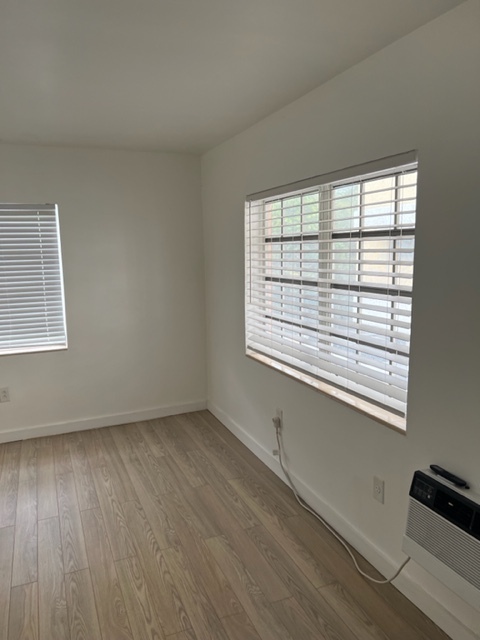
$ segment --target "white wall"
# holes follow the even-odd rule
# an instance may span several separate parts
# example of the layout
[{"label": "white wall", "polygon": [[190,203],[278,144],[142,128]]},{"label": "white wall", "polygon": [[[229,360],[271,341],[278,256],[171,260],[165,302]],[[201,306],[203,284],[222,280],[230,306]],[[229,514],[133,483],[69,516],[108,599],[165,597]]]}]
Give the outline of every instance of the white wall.
[{"label": "white wall", "polygon": [[[275,442],[271,419],[277,406],[284,409],[285,441],[291,468],[307,495],[377,566],[388,572],[404,558],[400,547],[405,528],[408,490],[413,471],[435,462],[469,479],[476,490],[480,491],[479,278],[480,269],[478,187],[480,159],[480,2],[472,0],[401,40],[203,156],[202,179],[206,251],[208,395],[211,409],[265,460],[274,465],[269,453]],[[407,436],[400,434],[244,356],[243,207],[245,194],[412,149],[419,149],[419,184],[411,371]],[[413,563],[397,584],[455,638],[471,638],[473,629],[480,634],[480,614]],[[373,474],[386,480],[386,502],[383,506],[372,499]]]},{"label": "white wall", "polygon": [[56,202],[59,206],[64,271],[69,349],[63,352],[0,357],[0,387],[10,387],[11,403],[0,404],[0,439],[16,439],[45,432],[31,428],[60,423],[58,430],[125,421],[131,416],[155,414],[167,409],[205,402],[206,392],[205,378],[203,256],[200,197],[200,164],[198,158],[184,155],[0,145],[0,200],[6,202]]}]

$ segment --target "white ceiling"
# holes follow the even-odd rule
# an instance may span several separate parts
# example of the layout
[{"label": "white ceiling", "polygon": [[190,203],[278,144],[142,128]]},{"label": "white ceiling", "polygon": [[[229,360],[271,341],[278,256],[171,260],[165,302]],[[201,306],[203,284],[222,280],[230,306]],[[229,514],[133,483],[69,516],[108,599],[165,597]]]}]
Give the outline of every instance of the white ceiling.
[{"label": "white ceiling", "polygon": [[201,152],[228,138],[440,14],[460,4],[462,0],[0,0],[0,140],[13,142]]}]

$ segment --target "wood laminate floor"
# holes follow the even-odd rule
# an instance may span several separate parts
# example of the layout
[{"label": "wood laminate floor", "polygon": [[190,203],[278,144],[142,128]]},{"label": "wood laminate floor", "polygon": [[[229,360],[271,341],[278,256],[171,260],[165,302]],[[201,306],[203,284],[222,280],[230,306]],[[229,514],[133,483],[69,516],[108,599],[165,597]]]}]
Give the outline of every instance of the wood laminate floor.
[{"label": "wood laminate floor", "polygon": [[210,414],[206,411],[127,425],[0,445],[0,639],[15,640],[444,640],[448,637],[391,586],[376,586],[362,580],[339,543],[296,503],[288,488]]}]

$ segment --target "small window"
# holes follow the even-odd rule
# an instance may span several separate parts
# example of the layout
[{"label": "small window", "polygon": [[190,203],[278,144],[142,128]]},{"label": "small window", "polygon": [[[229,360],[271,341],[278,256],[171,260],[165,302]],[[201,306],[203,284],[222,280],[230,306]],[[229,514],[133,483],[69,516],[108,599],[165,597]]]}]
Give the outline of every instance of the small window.
[{"label": "small window", "polygon": [[416,155],[412,152],[251,196],[246,202],[246,350],[248,355],[320,390],[387,424],[405,430],[406,421],[415,227],[417,171]]},{"label": "small window", "polygon": [[67,348],[64,296],[58,212],[56,205],[36,205],[0,204],[0,355],[14,354],[63,349]]}]

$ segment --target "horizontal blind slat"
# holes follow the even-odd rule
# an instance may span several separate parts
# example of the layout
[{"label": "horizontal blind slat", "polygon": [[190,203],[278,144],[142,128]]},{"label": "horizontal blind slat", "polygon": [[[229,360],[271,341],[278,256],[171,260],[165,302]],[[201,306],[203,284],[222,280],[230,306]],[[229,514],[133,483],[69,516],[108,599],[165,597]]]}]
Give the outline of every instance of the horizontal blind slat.
[{"label": "horizontal blind slat", "polygon": [[282,348],[281,342],[275,341],[271,342],[269,347],[262,343],[261,339],[258,338],[250,344],[254,348],[263,348],[263,352],[269,353],[271,351],[275,353],[277,359],[289,362],[293,359],[298,363],[307,362],[312,371],[317,375],[321,377],[330,373],[329,380],[348,388],[348,381],[365,387],[364,394],[368,396],[370,391],[376,394],[384,394],[390,398],[403,402],[406,400],[406,392],[398,387],[388,383],[382,384],[382,382],[359,372],[353,368],[347,369],[332,362],[324,359],[318,360],[306,354],[294,349],[288,350]]},{"label": "horizontal blind slat", "polygon": [[[317,343],[315,347],[307,345],[303,342],[295,343],[295,350],[306,353],[317,358],[317,365],[321,366],[320,359],[327,360],[345,365],[345,360],[347,359],[357,366],[361,366],[366,367],[369,371],[373,371],[381,374],[381,376],[389,375],[394,376],[399,380],[398,385],[393,379],[388,383],[406,388],[404,382],[408,377],[408,365],[397,364],[394,359],[382,362],[378,355],[372,355],[363,350],[354,351],[356,355],[346,356],[347,351],[344,345],[339,344],[339,340],[323,343]],[[257,331],[253,334],[247,334],[251,341],[262,340],[266,348],[273,334]],[[278,343],[289,342],[289,348],[282,350],[286,353],[290,353],[293,348],[292,342],[283,334],[279,334],[276,338]]]}]

